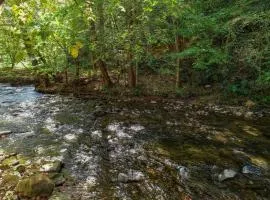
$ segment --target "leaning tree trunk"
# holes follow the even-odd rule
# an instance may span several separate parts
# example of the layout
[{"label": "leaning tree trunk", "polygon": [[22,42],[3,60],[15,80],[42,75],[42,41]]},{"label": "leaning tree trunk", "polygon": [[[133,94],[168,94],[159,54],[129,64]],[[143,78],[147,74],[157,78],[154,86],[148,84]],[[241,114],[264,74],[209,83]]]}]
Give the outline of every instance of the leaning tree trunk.
[{"label": "leaning tree trunk", "polygon": [[103,78],[103,82],[106,87],[111,87],[113,86],[113,82],[112,82],[108,73],[106,63],[104,61],[100,60],[99,59],[97,63],[99,67]]},{"label": "leaning tree trunk", "polygon": [[134,68],[134,65],[133,67],[131,60],[132,62],[132,57],[131,52],[129,52],[128,59],[129,64],[128,71],[128,84],[130,88],[135,88],[137,84],[137,81],[136,68]]},{"label": "leaning tree trunk", "polygon": [[[99,33],[97,38],[98,40],[98,45],[100,46],[100,50],[99,53],[102,54],[103,54],[104,48],[105,28],[105,24],[104,11],[104,0],[100,0],[97,2],[98,20],[98,25]],[[107,87],[112,87],[113,85],[113,83],[110,78],[107,68],[107,66],[103,59],[99,56],[98,61],[97,59],[97,64],[100,69],[103,79],[104,85]]]}]

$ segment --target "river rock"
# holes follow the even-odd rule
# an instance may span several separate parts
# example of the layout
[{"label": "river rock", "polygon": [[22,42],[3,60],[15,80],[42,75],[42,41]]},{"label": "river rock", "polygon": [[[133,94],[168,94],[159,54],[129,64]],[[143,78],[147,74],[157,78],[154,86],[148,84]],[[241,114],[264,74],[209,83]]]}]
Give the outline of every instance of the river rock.
[{"label": "river rock", "polygon": [[11,166],[16,166],[20,164],[20,161],[18,160],[14,160],[11,164]]},{"label": "river rock", "polygon": [[129,170],[129,172],[127,174],[123,173],[119,173],[118,176],[118,181],[121,182],[125,183],[132,182],[139,182],[144,180],[145,178],[144,174],[142,172],[133,170]]},{"label": "river rock", "polygon": [[44,164],[46,165],[41,166],[40,171],[43,172],[60,172],[60,171],[62,167],[62,162],[60,161],[53,161],[55,162]]},{"label": "river rock", "polygon": [[123,173],[119,173],[118,176],[118,181],[121,182],[126,183],[130,180],[129,179],[128,175]]},{"label": "river rock", "polygon": [[242,173],[245,174],[251,174],[255,175],[260,176],[262,172],[261,172],[260,168],[250,165],[247,165],[242,168]]},{"label": "river rock", "polygon": [[75,134],[68,134],[64,136],[65,140],[70,141],[75,141],[77,139],[77,135]]},{"label": "river rock", "polygon": [[245,113],[245,118],[250,119],[254,116],[254,113],[250,111]]},{"label": "river rock", "polygon": [[177,169],[182,180],[185,180],[189,178],[189,171],[187,167],[181,166],[177,166],[176,169]]},{"label": "river rock", "polygon": [[220,175],[219,173],[218,180],[221,182],[228,179],[234,178],[237,174],[237,172],[231,169],[225,169]]},{"label": "river rock", "polygon": [[48,199],[51,195],[54,189],[54,184],[47,176],[40,174],[39,174],[22,180],[18,183],[15,190],[19,198],[26,198],[24,197],[33,198],[39,198]]},{"label": "river rock", "polygon": [[12,134],[12,131],[7,131],[9,130],[5,131],[0,131],[0,137],[2,137]]}]

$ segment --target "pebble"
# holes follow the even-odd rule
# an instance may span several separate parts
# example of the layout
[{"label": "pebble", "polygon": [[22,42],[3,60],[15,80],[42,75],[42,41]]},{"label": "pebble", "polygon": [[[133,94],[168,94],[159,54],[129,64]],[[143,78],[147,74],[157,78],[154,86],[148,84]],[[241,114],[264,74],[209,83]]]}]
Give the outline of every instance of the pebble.
[{"label": "pebble", "polygon": [[177,166],[176,169],[178,170],[179,174],[180,175],[182,180],[185,180],[189,178],[189,171],[187,167],[181,166]]},{"label": "pebble", "polygon": [[42,166],[41,165],[40,171],[43,172],[58,172],[60,171],[62,166],[62,162],[58,161],[54,161],[56,162],[46,164]]},{"label": "pebble", "polygon": [[129,170],[129,172],[127,174],[123,173],[119,173],[118,175],[118,179],[116,179],[120,182],[126,183],[131,182],[139,182],[144,180],[145,178],[144,174],[142,172],[133,170]]},{"label": "pebble", "polygon": [[262,172],[261,171],[259,168],[251,165],[247,165],[242,168],[242,173],[245,174],[251,174],[255,175],[260,176]]},{"label": "pebble", "polygon": [[219,173],[218,180],[221,182],[228,179],[234,178],[237,174],[237,172],[231,169],[225,169],[220,175]]}]

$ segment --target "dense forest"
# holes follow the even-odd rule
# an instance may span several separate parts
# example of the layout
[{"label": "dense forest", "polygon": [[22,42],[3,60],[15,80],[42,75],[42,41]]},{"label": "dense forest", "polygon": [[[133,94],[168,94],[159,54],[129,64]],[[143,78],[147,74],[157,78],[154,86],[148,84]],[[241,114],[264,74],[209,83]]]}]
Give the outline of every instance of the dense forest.
[{"label": "dense forest", "polygon": [[63,81],[67,84],[78,84],[80,79],[99,79],[103,89],[118,86],[133,88],[139,93],[151,87],[151,94],[174,93],[180,96],[190,95],[198,88],[213,87],[227,95],[248,96],[263,102],[269,102],[270,72],[269,64],[270,58],[270,2],[265,0],[210,0],[206,1],[192,0],[114,0],[110,1],[98,0],[89,1],[71,0],[34,1],[10,0],[1,4],[0,35],[0,61],[2,67],[7,68],[23,67],[33,69],[35,75],[38,75],[45,80],[45,86],[50,81]]}]

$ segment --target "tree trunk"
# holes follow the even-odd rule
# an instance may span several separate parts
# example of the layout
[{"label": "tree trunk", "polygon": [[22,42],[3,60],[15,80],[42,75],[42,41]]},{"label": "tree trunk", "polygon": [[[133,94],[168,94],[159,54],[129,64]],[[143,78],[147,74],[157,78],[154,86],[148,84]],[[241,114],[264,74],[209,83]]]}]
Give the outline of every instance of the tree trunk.
[{"label": "tree trunk", "polygon": [[[97,2],[98,20],[98,26],[99,33],[97,38],[98,40],[99,52],[97,53],[102,54],[103,54],[104,48],[105,27],[104,8],[104,0],[100,0]],[[108,73],[107,66],[106,64],[101,57],[100,55],[97,62],[97,64],[100,69],[103,79],[104,85],[107,87],[111,87],[113,86],[113,82],[112,82]]]},{"label": "tree trunk", "polygon": [[75,77],[76,81],[79,81],[80,77],[80,67],[77,61],[76,64],[76,70]]},{"label": "tree trunk", "polygon": [[102,74],[103,80],[104,85],[107,87],[111,87],[113,86],[113,82],[111,80],[107,70],[106,63],[101,60],[97,60],[99,61],[97,63],[99,67]]},{"label": "tree trunk", "polygon": [[[182,84],[181,83],[181,60],[178,56],[177,58],[176,63],[176,88],[180,88]],[[176,53],[179,53],[180,51],[179,42],[180,44],[180,37],[177,35],[176,34],[175,41],[175,47]]]},{"label": "tree trunk", "polygon": [[67,86],[68,82],[68,72],[66,67],[64,72],[65,76],[65,83]]},{"label": "tree trunk", "polygon": [[129,73],[128,71],[129,77],[129,87],[131,88],[135,88],[137,86],[136,82],[137,84],[136,70],[133,66],[129,66],[129,71],[128,69]]}]

